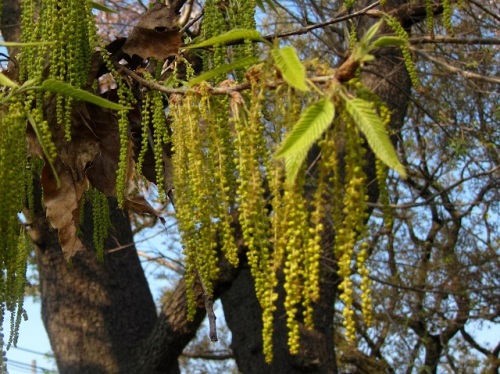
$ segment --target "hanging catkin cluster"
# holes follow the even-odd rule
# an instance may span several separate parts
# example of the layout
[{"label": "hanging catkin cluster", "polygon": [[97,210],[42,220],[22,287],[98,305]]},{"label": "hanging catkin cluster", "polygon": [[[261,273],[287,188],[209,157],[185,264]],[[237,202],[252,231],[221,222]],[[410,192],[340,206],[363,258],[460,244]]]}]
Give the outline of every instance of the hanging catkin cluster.
[{"label": "hanging catkin cluster", "polygon": [[[24,49],[21,58],[21,80],[48,78],[53,78],[70,83],[73,87],[80,88],[85,85],[91,56],[97,43],[96,30],[92,13],[92,5],[90,1],[70,0],[66,1],[48,0],[41,1],[31,0],[22,1],[22,41],[27,43],[45,41],[46,45],[38,46]],[[58,124],[65,129],[66,140],[71,140],[71,111],[73,99],[63,95],[57,95],[56,114]],[[42,113],[42,107],[43,100],[36,100],[36,111]],[[48,128],[43,128],[44,135],[50,140],[50,134]],[[31,97],[26,103],[28,110],[35,97]]]},{"label": "hanging catkin cluster", "polygon": [[[1,310],[0,318],[3,322],[5,310],[11,312],[11,335],[8,341],[8,345],[16,342],[21,317],[23,313],[23,304],[26,281],[26,268],[30,244],[26,234],[24,226],[20,224],[18,214],[26,204],[25,197],[29,192],[28,185],[33,182],[30,172],[31,163],[27,160],[27,156],[25,132],[25,120],[22,101],[16,99],[7,106],[0,106],[0,196],[0,238],[0,262],[3,266],[0,278],[0,292]],[[13,165],[17,165],[17,169],[13,169]]]},{"label": "hanging catkin cluster", "polygon": [[[371,318],[370,287],[365,261],[368,255],[366,244],[356,245],[366,232],[366,177],[363,170],[365,151],[364,141],[353,121],[342,107],[332,127],[319,141],[321,153],[314,171],[316,178],[312,179],[304,165],[293,183],[287,183],[284,162],[271,156],[283,140],[283,134],[290,131],[307,105],[318,100],[315,94],[305,95],[284,84],[278,84],[271,89],[265,84],[277,78],[275,65],[270,60],[247,70],[246,74],[238,71],[214,78],[211,85],[227,86],[244,77],[250,86],[247,91],[213,96],[210,85],[203,83],[189,90],[185,95],[170,96],[170,109],[177,216],[186,258],[189,307],[194,311],[194,283],[199,279],[210,297],[213,291],[211,284],[218,275],[219,248],[232,265],[238,264],[237,246],[234,241],[235,225],[240,227],[248,262],[255,285],[256,296],[262,308],[263,348],[267,362],[272,360],[273,321],[278,297],[278,285],[282,282],[285,294],[284,303],[289,334],[288,341],[291,353],[298,354],[301,323],[312,329],[314,304],[319,298],[320,260],[323,250],[334,251],[339,265],[346,331],[349,340],[354,338],[353,300],[355,287],[351,266],[353,262],[361,278],[362,311],[368,324]],[[246,6],[243,2],[208,1],[205,8],[204,38],[212,37],[231,27],[255,27],[253,19],[244,20],[239,9]],[[216,46],[203,52],[205,69],[214,69],[231,61],[227,56],[243,58],[253,53],[253,45],[245,43],[236,47]],[[337,232],[335,248],[326,248],[323,243],[325,223],[333,220],[328,229]],[[339,154],[345,154],[345,161],[339,162]]]},{"label": "hanging catkin cluster", "polygon": [[[213,280],[218,276],[217,255],[218,241],[226,258],[235,267],[239,261],[234,236],[234,228],[236,196],[236,168],[235,164],[238,160],[235,153],[236,141],[234,135],[239,109],[234,98],[230,109],[230,98],[223,96],[211,96],[206,86],[202,85],[183,96],[170,99],[170,110],[172,134],[175,192],[180,198],[176,205],[177,216],[185,250],[187,266],[186,276],[188,289],[192,287],[197,278],[203,283],[207,296],[211,296]],[[253,22],[254,3],[250,2],[245,6],[250,8],[236,17],[230,7],[223,6],[219,1],[206,1],[203,34],[207,38],[223,33],[229,27],[240,28]],[[208,70],[217,68],[228,63],[227,47],[216,44],[211,51],[204,52],[204,67]],[[214,84],[221,84],[227,77],[223,75],[214,78]],[[189,305],[193,306],[194,299],[191,294]],[[235,72],[235,77],[242,76],[242,72]],[[245,51],[238,54],[243,56]]]}]

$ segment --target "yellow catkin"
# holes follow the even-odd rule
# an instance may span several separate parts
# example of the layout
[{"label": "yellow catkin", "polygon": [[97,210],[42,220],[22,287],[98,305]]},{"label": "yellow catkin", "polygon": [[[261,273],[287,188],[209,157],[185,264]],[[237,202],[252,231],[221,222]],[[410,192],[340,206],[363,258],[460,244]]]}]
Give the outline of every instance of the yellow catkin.
[{"label": "yellow catkin", "polygon": [[[421,84],[413,60],[409,47],[409,35],[403,27],[398,19],[392,16],[387,16],[386,21],[387,25],[391,28],[396,35],[407,42],[400,47],[406,67],[410,77],[412,84],[415,89],[419,88]],[[428,1],[431,2],[431,0]]]},{"label": "yellow catkin", "polygon": [[247,111],[241,110],[234,114],[234,119],[236,135],[235,141],[236,153],[235,161],[238,172],[237,203],[239,207],[239,221],[242,227],[243,238],[248,249],[247,255],[252,275],[255,281],[255,288],[257,296],[263,310],[263,325],[266,332],[264,336],[264,354],[268,363],[272,358],[272,334],[272,318],[274,294],[269,287],[268,279],[272,266],[269,238],[269,221],[268,210],[262,197],[264,193],[263,178],[266,174],[266,165],[262,162],[269,159],[269,153],[264,138],[264,129],[261,119],[262,115],[263,87],[259,85],[257,81],[253,81],[249,99],[250,103]]},{"label": "yellow catkin", "polygon": [[[190,92],[183,98],[177,98],[179,102],[171,101],[170,111],[172,120],[172,141],[174,149],[173,159],[174,171],[174,178],[176,182],[176,193],[179,197],[176,204],[177,217],[189,271],[187,287],[192,289],[196,277],[200,277],[204,284],[206,293],[211,296],[213,280],[218,276],[217,257],[217,243],[216,236],[218,225],[213,214],[215,205],[219,202],[214,199],[215,180],[213,176],[214,165],[212,161],[207,159],[207,133],[208,129],[202,119],[207,107],[207,97],[197,92]],[[194,308],[194,299],[189,301],[190,308]]]},{"label": "yellow catkin", "polygon": [[344,178],[345,187],[342,208],[342,221],[337,223],[336,234],[335,254],[338,260],[338,273],[341,279],[339,287],[341,294],[339,298],[344,304],[343,314],[346,339],[352,342],[355,340],[355,326],[353,306],[354,292],[354,285],[351,279],[351,262],[355,261],[354,254],[354,249],[359,235],[363,234],[366,230],[365,223],[366,216],[365,191],[365,184],[366,177],[363,170],[364,149],[362,146],[362,138],[359,132],[351,121],[344,116],[345,162]]},{"label": "yellow catkin", "polygon": [[[21,41],[26,42],[51,41],[51,45],[45,45],[29,48],[21,54],[20,61],[21,79],[55,78],[69,83],[78,89],[85,85],[90,64],[90,56],[96,45],[97,36],[95,26],[89,27],[94,23],[91,2],[87,0],[80,1],[70,0],[62,2],[55,0],[48,0],[38,3],[31,0],[22,1],[22,29]],[[64,128],[66,139],[71,140],[72,109],[74,101],[71,97],[56,94],[56,119],[59,125]],[[34,95],[28,93],[26,102],[28,107],[42,107],[43,101],[35,99]]]},{"label": "yellow catkin", "polygon": [[151,110],[153,95],[152,91],[146,92],[142,101],[141,120],[142,129],[141,134],[141,145],[137,160],[136,169],[139,174],[142,174],[142,169],[144,161],[144,158],[149,147],[149,141],[150,131],[149,127],[151,123]]},{"label": "yellow catkin", "polygon": [[112,225],[110,219],[110,212],[107,197],[96,189],[92,188],[88,192],[92,208],[93,230],[93,242],[96,252],[97,259],[102,262],[104,261],[104,250],[105,242],[108,236],[108,232]]},{"label": "yellow catkin", "polygon": [[297,354],[299,349],[299,323],[297,316],[304,294],[304,280],[307,275],[303,266],[305,257],[304,249],[307,249],[309,234],[309,229],[307,225],[308,220],[307,213],[303,196],[300,190],[304,184],[300,182],[294,185],[286,184],[285,188],[284,202],[286,206],[286,230],[284,234],[287,240],[284,268],[285,281],[284,282],[284,288],[286,293],[285,300],[285,308],[287,316],[288,340],[289,349],[292,354]]},{"label": "yellow catkin", "polygon": [[197,121],[198,117],[198,113],[193,106],[191,106],[190,96],[187,94],[183,101],[180,97],[171,96],[170,103],[170,111],[172,132],[173,154],[172,162],[173,166],[174,178],[176,182],[176,194],[183,197],[176,200],[176,216],[182,237],[182,241],[186,258],[186,273],[185,277],[188,306],[188,318],[194,318],[195,306],[195,302],[194,285],[196,277],[195,269],[194,254],[187,249],[195,244],[190,235],[195,229],[195,224],[194,220],[190,220],[190,216],[192,207],[192,191],[188,172],[189,166],[188,154],[189,148],[188,139],[184,135],[188,130],[187,122],[192,121]]},{"label": "yellow catkin", "polygon": [[[116,184],[116,194],[118,203],[120,208],[123,208],[125,200],[125,192],[127,172],[127,168],[129,165],[129,158],[131,157],[129,144],[130,140],[129,127],[128,109],[118,111],[118,127],[120,143],[120,151],[118,165]],[[118,103],[125,107],[131,107],[136,101],[131,91],[126,82],[122,81],[121,79],[117,79],[118,89],[117,91],[118,95]]]},{"label": "yellow catkin", "polygon": [[209,98],[208,95],[205,101],[205,110],[203,116],[203,121],[207,128],[207,136],[209,157],[207,161],[210,165],[209,169],[213,171],[213,188],[212,192],[213,198],[213,212],[222,241],[222,250],[226,258],[233,266],[237,266],[239,262],[236,243],[235,244],[233,226],[234,220],[232,215],[236,198],[234,193],[236,184],[234,173],[234,148],[231,135],[231,122],[228,122],[229,108],[229,99],[225,96],[217,96]]},{"label": "yellow catkin", "polygon": [[3,320],[5,311],[11,311],[11,332],[7,345],[15,344],[17,340],[19,324],[23,313],[22,305],[24,298],[24,289],[26,281],[26,271],[29,243],[25,235],[25,228],[20,225],[18,214],[22,209],[25,203],[24,199],[28,190],[26,186],[30,181],[27,171],[27,161],[25,132],[26,120],[23,103],[20,101],[21,97],[15,97],[8,107],[0,105],[0,196],[0,235],[2,239],[0,245],[0,261],[3,266],[0,278],[0,290],[1,314],[0,319]]}]

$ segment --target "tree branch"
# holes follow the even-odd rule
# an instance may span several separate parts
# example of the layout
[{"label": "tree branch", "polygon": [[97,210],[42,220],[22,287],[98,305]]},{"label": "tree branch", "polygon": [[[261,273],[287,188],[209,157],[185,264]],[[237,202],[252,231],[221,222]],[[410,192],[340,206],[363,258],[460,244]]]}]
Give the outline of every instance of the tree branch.
[{"label": "tree branch", "polygon": [[492,355],[492,353],[488,349],[484,348],[477,343],[472,337],[472,336],[465,331],[465,327],[463,325],[460,329],[461,334],[463,337],[472,347],[488,357]]},{"label": "tree branch", "polygon": [[473,45],[496,45],[500,44],[500,39],[494,38],[462,38],[446,36],[421,36],[417,37],[413,37],[409,40],[411,44],[433,44],[446,43],[450,44]]},{"label": "tree branch", "polygon": [[460,75],[464,77],[464,78],[477,80],[496,84],[500,84],[500,78],[494,77],[485,76],[468,71],[463,70],[435,58],[431,56],[427,53],[421,50],[414,48],[410,48],[414,51],[422,56],[429,61],[433,62],[438,65],[442,67],[446,70],[451,73]]},{"label": "tree branch", "polygon": [[[374,8],[380,4],[380,1],[377,1],[358,11],[351,14],[346,15],[337,17],[326,21],[314,24],[291,31],[278,34],[273,34],[265,36],[264,35],[264,39],[271,41],[275,39],[280,38],[304,34],[316,29],[321,28],[347,20],[355,18],[364,15],[369,15],[375,17],[380,17],[383,13],[378,11],[374,12],[369,12]],[[346,12],[342,11],[341,14]]]},{"label": "tree branch", "polygon": [[220,353],[216,351],[211,352],[194,353],[188,352],[183,352],[182,355],[183,356],[187,358],[195,359],[210,360],[218,361],[222,361],[230,359],[234,359],[234,354],[230,353]]},{"label": "tree branch", "polygon": [[155,262],[172,270],[178,274],[183,275],[186,271],[179,266],[179,265],[174,263],[170,261],[168,261],[161,257],[155,257],[151,256],[143,251],[137,250],[137,254],[141,257],[146,259],[146,260]]},{"label": "tree branch", "polygon": [[205,308],[207,316],[209,323],[209,337],[212,342],[218,341],[216,323],[216,316],[213,309],[213,297],[208,290],[202,277],[198,271],[198,277],[201,285],[203,289],[203,295]]},{"label": "tree branch", "polygon": [[500,16],[499,16],[492,11],[491,11],[488,9],[483,5],[474,0],[469,0],[469,2],[473,4],[480,9],[486,13],[490,16],[498,21],[500,21]]}]

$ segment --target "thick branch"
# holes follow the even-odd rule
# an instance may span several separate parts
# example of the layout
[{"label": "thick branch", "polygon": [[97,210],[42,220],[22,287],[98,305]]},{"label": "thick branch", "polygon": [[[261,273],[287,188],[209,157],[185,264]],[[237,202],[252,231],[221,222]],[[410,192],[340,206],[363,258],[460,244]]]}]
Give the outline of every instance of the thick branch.
[{"label": "thick branch", "polygon": [[460,330],[461,334],[463,337],[472,347],[488,357],[492,355],[493,354],[489,350],[484,348],[477,343],[472,337],[472,336],[465,331],[465,327],[463,325]]},{"label": "thick branch", "polygon": [[210,360],[217,361],[222,361],[232,359],[234,359],[234,355],[231,353],[219,352],[215,351],[213,352],[207,352],[197,353],[185,352],[181,355],[184,357],[194,359]]},{"label": "thick branch", "polygon": [[500,39],[494,38],[462,38],[446,36],[417,36],[419,37],[414,37],[409,40],[411,44],[439,44],[441,43],[467,45],[500,45]]}]

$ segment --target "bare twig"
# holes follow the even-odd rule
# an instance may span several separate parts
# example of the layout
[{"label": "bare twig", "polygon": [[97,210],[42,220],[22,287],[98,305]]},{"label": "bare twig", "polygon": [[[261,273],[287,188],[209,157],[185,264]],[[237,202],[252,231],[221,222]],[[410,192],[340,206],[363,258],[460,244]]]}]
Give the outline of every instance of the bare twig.
[{"label": "bare twig", "polygon": [[[139,83],[148,88],[169,94],[178,94],[183,95],[190,89],[186,87],[176,88],[167,87],[159,83],[147,80],[132,70],[116,62],[115,63],[118,73],[123,72]],[[241,83],[222,87],[213,87],[209,86],[206,88],[210,94],[217,95],[227,95],[236,92],[242,91],[250,88],[250,82],[246,81]],[[341,78],[340,73],[344,71],[343,66],[348,64],[352,64],[352,60],[346,60],[346,62],[340,66],[335,74],[322,76],[308,77],[309,80],[314,83],[323,84],[337,80],[345,80],[343,73]],[[281,79],[273,81],[266,82],[266,87],[271,88],[276,87],[284,83]]]},{"label": "bare twig", "polygon": [[490,10],[485,7],[485,6],[474,0],[469,0],[470,3],[474,4],[474,5],[482,10],[493,18],[497,20],[498,21],[500,21],[500,16],[493,11]]},{"label": "bare twig", "polygon": [[181,35],[188,29],[193,25],[199,20],[200,20],[204,13],[203,11],[191,20],[187,22],[186,23],[180,30],[179,32]]},{"label": "bare twig", "polygon": [[278,34],[272,34],[263,37],[267,40],[272,40],[285,37],[304,34],[316,29],[321,28],[347,20],[361,16],[369,14],[376,17],[381,17],[379,16],[383,13],[379,12],[374,13],[369,11],[379,5],[380,1],[376,1],[368,6],[354,13],[334,18],[327,21],[322,22],[313,24],[308,26],[297,29],[291,31]]},{"label": "bare twig", "polygon": [[422,51],[412,47],[412,50],[419,54],[429,61],[433,62],[446,70],[451,73],[460,75],[464,77],[464,78],[477,80],[491,83],[500,84],[500,78],[482,75],[461,69],[447,63],[441,60],[437,59]]},{"label": "bare twig", "polygon": [[218,341],[216,323],[216,316],[213,309],[213,298],[211,294],[207,289],[203,279],[198,272],[198,277],[204,293],[204,301],[207,317],[209,321],[209,337],[212,342]]},{"label": "bare twig", "polygon": [[[417,207],[422,206],[429,204],[433,200],[444,193],[449,191],[470,180],[492,174],[500,170],[500,165],[493,168],[483,172],[474,174],[460,180],[427,197],[424,201],[416,203],[396,204],[389,204],[389,207],[393,209],[405,209]],[[375,207],[381,207],[384,205],[377,203],[366,203],[370,206]],[[476,204],[476,200],[472,202],[465,205],[472,205]]]},{"label": "bare twig", "polygon": [[182,275],[186,272],[180,266],[170,261],[168,261],[161,257],[154,257],[142,251],[137,250],[137,254],[141,257],[146,259],[147,260],[155,262],[168,268],[181,275]]}]

